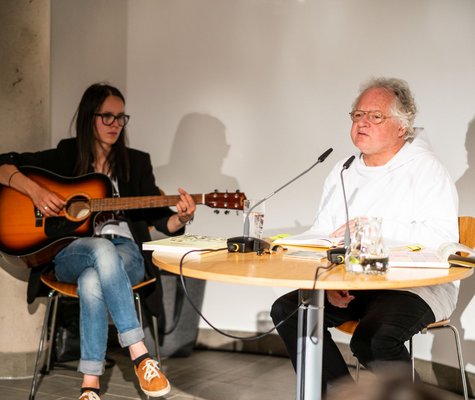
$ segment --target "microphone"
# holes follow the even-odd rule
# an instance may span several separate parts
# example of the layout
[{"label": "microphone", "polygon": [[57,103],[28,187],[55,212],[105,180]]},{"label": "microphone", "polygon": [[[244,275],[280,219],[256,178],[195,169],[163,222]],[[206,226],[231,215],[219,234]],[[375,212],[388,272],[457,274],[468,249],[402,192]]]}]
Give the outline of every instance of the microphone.
[{"label": "microphone", "polygon": [[244,222],[243,232],[243,236],[229,238],[227,241],[228,252],[238,252],[245,253],[255,251],[259,253],[268,248],[270,248],[270,243],[264,240],[252,237],[249,237],[249,216],[256,207],[276,194],[299,178],[307,173],[318,164],[323,162],[333,150],[331,147],[322,154],[320,156],[314,164],[282,186],[259,201],[250,208],[246,214]]},{"label": "microphone", "polygon": [[346,226],[344,240],[344,247],[340,247],[327,250],[327,257],[329,261],[333,263],[340,264],[344,262],[346,250],[349,247],[351,239],[350,239],[349,216],[348,207],[345,188],[343,176],[343,172],[349,168],[355,159],[355,155],[352,155],[343,165],[340,174],[340,178],[342,187],[346,217]]},{"label": "microphone", "polygon": [[352,155],[343,165],[342,169],[340,173],[340,177],[342,186],[346,216],[346,227],[345,232],[344,245],[345,249],[349,247],[350,243],[350,238],[349,217],[348,207],[345,188],[343,176],[343,172],[349,168],[353,162],[355,158],[355,155]]}]

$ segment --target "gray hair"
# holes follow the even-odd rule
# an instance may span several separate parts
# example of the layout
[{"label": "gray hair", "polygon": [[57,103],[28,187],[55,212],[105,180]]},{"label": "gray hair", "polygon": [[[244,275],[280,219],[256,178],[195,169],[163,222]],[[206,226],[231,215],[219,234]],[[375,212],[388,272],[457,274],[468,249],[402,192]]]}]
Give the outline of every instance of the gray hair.
[{"label": "gray hair", "polygon": [[394,96],[394,101],[391,107],[391,112],[394,117],[398,119],[403,127],[406,128],[405,140],[410,140],[415,137],[414,122],[417,111],[417,107],[413,96],[407,82],[403,80],[395,78],[373,78],[361,85],[360,94],[354,102],[352,107],[354,109],[364,92],[370,89],[377,88],[383,88]]}]

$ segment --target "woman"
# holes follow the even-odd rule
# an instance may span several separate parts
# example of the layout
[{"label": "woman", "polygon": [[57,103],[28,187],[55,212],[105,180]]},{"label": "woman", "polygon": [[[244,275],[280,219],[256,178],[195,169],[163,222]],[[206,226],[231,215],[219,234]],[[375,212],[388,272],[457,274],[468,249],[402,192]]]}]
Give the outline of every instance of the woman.
[{"label": "woman", "polygon": [[[195,210],[195,203],[188,193],[180,187],[176,213],[168,208],[160,208],[128,211],[122,214],[116,213],[95,226],[95,236],[76,239],[58,253],[54,259],[55,272],[59,281],[77,283],[80,302],[80,321],[81,355],[78,370],[83,373],[83,379],[80,400],[99,400],[100,377],[104,371],[109,313],[118,331],[120,345],[128,347],[141,388],[150,397],[161,397],[170,391],[169,382],[158,367],[158,363],[150,357],[143,341],[144,335],[135,310],[131,286],[143,281],[145,272],[145,262],[140,250],[141,242],[149,239],[148,226],[153,225],[163,233],[170,235],[182,233],[186,224],[192,220]],[[89,87],[83,95],[76,113],[76,137],[60,141],[57,148],[33,153],[11,153],[0,156],[0,182],[30,197],[36,207],[47,217],[57,216],[65,205],[65,200],[47,188],[39,185],[17,168],[23,165],[34,165],[63,176],[73,177],[92,172],[99,172],[109,176],[115,189],[116,195],[125,196],[159,195],[160,191],[155,183],[149,154],[126,147],[125,127],[129,119],[125,112],[125,99],[118,89],[109,85],[98,83]]]}]

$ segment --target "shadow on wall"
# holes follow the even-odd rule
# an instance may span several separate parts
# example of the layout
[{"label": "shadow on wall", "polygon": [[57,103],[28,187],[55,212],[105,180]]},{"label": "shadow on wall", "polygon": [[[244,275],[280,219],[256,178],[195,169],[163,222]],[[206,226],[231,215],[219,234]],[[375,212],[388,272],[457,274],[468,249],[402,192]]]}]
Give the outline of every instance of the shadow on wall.
[{"label": "shadow on wall", "polygon": [[[226,141],[226,126],[218,119],[208,114],[190,113],[184,116],[179,123],[172,146],[169,164],[160,166],[154,172],[160,187],[168,194],[176,193],[177,187],[182,187],[190,193],[208,193],[217,189],[221,192],[228,190],[232,192],[240,188],[235,177],[223,174],[222,169],[224,160],[228,154],[230,146]],[[187,228],[187,232],[194,233],[223,236],[240,233],[242,223],[242,215],[237,216],[235,211],[226,216],[222,210],[218,215],[205,206],[198,206],[193,224]]]},{"label": "shadow on wall", "polygon": [[[475,180],[475,118],[469,123],[466,138],[465,145],[466,147],[468,168],[456,184],[459,195],[459,202],[460,206],[459,213],[460,216],[471,216],[475,217],[475,188],[474,184]],[[461,340],[465,366],[472,364],[475,356],[475,341],[467,338],[473,337],[473,332],[467,334],[463,328],[462,319],[463,314],[468,311],[468,307],[474,295],[475,283],[475,274],[469,278],[465,279],[460,282],[460,288],[457,306],[450,319],[452,324],[456,326],[459,331]],[[451,352],[456,355],[455,345],[451,332],[445,329],[444,333],[440,332],[435,334],[432,348],[433,358],[442,359],[437,353],[437,349],[441,349],[449,346]],[[445,370],[437,371],[437,364],[434,364],[434,373],[444,381]],[[459,382],[460,378],[458,370],[454,378]],[[469,382],[469,392],[473,394],[475,389],[470,387]],[[467,314],[463,317],[467,320]]]},{"label": "shadow on wall", "polygon": [[459,202],[460,206],[459,215],[464,216],[475,216],[475,189],[474,185],[475,179],[475,116],[468,126],[465,143],[467,158],[468,168],[456,183],[459,196]]}]

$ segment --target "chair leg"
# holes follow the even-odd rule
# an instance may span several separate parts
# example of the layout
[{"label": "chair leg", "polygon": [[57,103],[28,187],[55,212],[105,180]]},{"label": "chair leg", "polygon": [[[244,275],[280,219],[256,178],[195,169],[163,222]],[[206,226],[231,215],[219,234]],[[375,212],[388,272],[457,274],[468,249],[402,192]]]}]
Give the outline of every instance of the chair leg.
[{"label": "chair leg", "polygon": [[154,341],[156,357],[160,368],[161,368],[161,359],[159,351],[158,331],[158,320],[156,316],[152,316],[152,324]]},{"label": "chair leg", "polygon": [[[156,317],[152,315],[152,333],[154,340],[154,344],[156,356],[160,369],[161,367],[161,361],[159,353],[158,332],[158,322]],[[140,323],[143,328],[143,322],[142,311],[139,294],[135,292],[134,294],[134,298],[136,302],[136,306]]]},{"label": "chair leg", "polygon": [[[464,364],[462,351],[461,347],[460,336],[457,328],[450,324],[445,324],[445,325],[433,327],[427,330],[435,330],[447,328],[451,329],[454,335],[460,371],[462,383],[463,388],[464,400],[469,400],[468,393],[468,389],[466,379],[465,369]],[[413,357],[411,353],[412,359]],[[412,339],[411,342],[412,344]]]},{"label": "chair leg", "polygon": [[415,383],[415,361],[413,347],[413,340],[412,336],[409,340],[409,351],[411,360],[412,376],[412,382]]},{"label": "chair leg", "polygon": [[443,326],[449,328],[452,330],[455,339],[458,358],[461,377],[463,389],[464,397],[465,400],[468,400],[468,390],[467,386],[465,370],[461,345],[459,332],[455,326],[448,324]]},{"label": "chair leg", "polygon": [[143,327],[142,313],[140,301],[140,297],[138,293],[134,292],[134,297],[136,304],[137,311],[140,324]]},{"label": "chair leg", "polygon": [[356,366],[355,381],[358,382],[359,380],[360,367],[360,363],[358,359],[356,359]]},{"label": "chair leg", "polygon": [[36,394],[38,377],[40,370],[40,362],[44,346],[44,343],[46,340],[48,324],[51,307],[52,302],[55,297],[55,291],[53,290],[48,294],[48,298],[42,329],[36,359],[35,364],[29,398],[29,400],[34,400]]},{"label": "chair leg", "polygon": [[49,373],[50,369],[51,369],[52,359],[52,354],[54,342],[56,324],[57,314],[58,309],[59,295],[55,295],[53,299],[54,300],[53,304],[53,308],[51,317],[50,330],[50,343],[47,356],[46,361],[45,373]]}]

